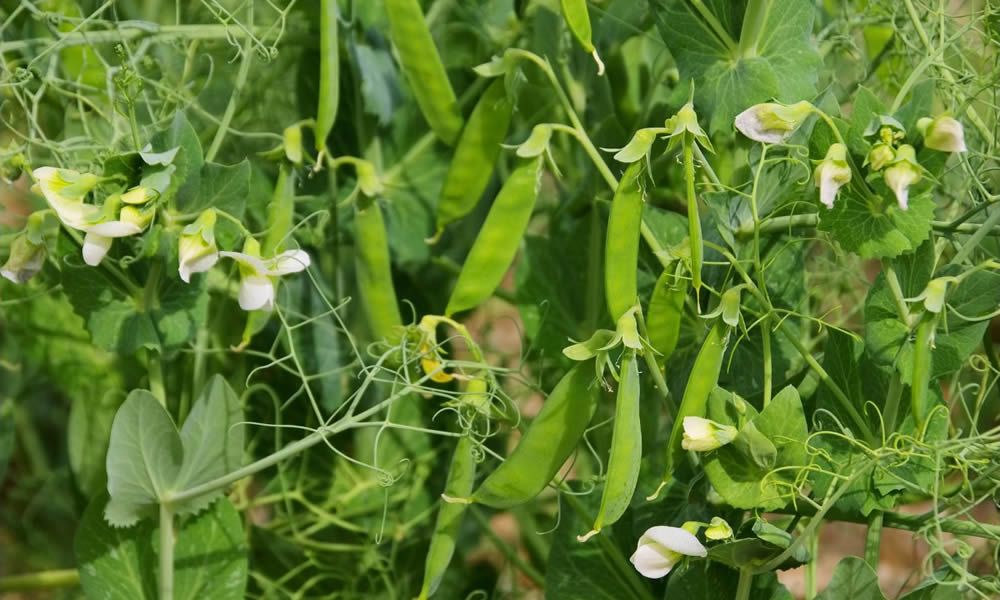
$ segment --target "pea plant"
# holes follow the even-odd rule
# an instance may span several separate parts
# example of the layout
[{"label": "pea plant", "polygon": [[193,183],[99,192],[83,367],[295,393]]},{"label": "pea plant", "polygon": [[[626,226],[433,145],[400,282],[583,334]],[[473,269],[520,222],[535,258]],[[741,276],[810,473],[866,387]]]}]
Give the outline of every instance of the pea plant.
[{"label": "pea plant", "polygon": [[[0,432],[0,591],[41,598],[607,598],[929,600],[1000,597],[1000,392],[995,320],[1000,314],[1000,181],[997,166],[1000,13],[994,3],[923,0],[197,0],[0,0]],[[897,580],[879,568],[888,531],[904,530],[922,550]],[[825,543],[823,530],[859,523],[859,557]],[[832,574],[818,567],[830,555],[840,560]]]}]

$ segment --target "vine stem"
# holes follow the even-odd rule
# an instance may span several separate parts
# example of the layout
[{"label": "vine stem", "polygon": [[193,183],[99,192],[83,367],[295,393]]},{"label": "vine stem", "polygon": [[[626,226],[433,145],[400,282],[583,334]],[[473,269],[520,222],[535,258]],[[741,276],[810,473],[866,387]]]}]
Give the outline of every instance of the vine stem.
[{"label": "vine stem", "polygon": [[174,580],[174,537],[173,526],[174,516],[172,506],[168,503],[161,503],[159,512],[160,518],[159,543],[159,600],[173,600]]},{"label": "vine stem", "polygon": [[748,568],[741,568],[735,600],[748,600],[749,598],[754,574],[752,570]]},{"label": "vine stem", "polygon": [[478,510],[473,507],[470,511],[473,516],[479,525],[481,530],[491,541],[496,548],[500,550],[509,561],[513,565],[533,582],[543,590],[545,586],[545,577],[537,569],[522,558],[518,553],[517,549],[513,547],[494,532],[492,527],[484,515]]},{"label": "vine stem", "polygon": [[80,582],[79,572],[75,569],[63,569],[37,572],[33,573],[0,577],[0,592],[7,592],[48,589],[77,586]]},{"label": "vine stem", "polygon": [[879,563],[881,542],[881,536],[884,520],[884,513],[881,511],[873,511],[869,518],[866,536],[865,553],[865,561],[871,566],[873,570],[877,571]]},{"label": "vine stem", "polygon": [[744,14],[738,48],[739,58],[752,58],[756,56],[762,31],[772,4],[772,0],[749,0]]},{"label": "vine stem", "polygon": [[[819,222],[819,215],[815,213],[807,214],[787,215],[767,218],[761,222],[760,232],[775,232],[786,231],[796,228],[812,228],[817,226]],[[958,223],[936,220],[930,222],[935,231],[946,234],[951,233],[974,234],[981,232],[979,240],[986,236],[1000,236],[1000,230],[995,222],[989,227],[984,223]],[[734,233],[739,237],[745,237],[753,234],[753,225],[751,221],[740,226]],[[1000,217],[996,217],[999,222]]]},{"label": "vine stem", "polygon": [[252,27],[241,28],[228,25],[184,25],[162,26],[151,22],[131,20],[117,22],[117,29],[104,31],[71,32],[61,36],[57,39],[49,38],[34,38],[0,43],[0,53],[19,52],[35,46],[47,46],[57,43],[60,48],[78,46],[125,42],[141,38],[162,39],[179,38],[189,40],[222,40],[236,38],[251,37],[260,33]]},{"label": "vine stem", "polygon": [[[251,61],[250,54],[251,38],[248,37],[244,44],[242,53],[243,57],[227,106],[211,144],[205,156],[206,162],[214,160],[229,129],[230,124],[235,113],[236,107],[247,80]],[[250,25],[252,28],[253,16],[253,4],[250,3]]]}]

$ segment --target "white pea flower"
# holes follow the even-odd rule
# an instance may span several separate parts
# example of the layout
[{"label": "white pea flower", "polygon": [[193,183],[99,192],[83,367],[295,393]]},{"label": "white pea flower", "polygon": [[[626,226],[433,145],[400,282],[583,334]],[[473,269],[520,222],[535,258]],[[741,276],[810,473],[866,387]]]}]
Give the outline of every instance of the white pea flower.
[{"label": "white pea flower", "polygon": [[[99,266],[110,249],[115,238],[126,237],[139,234],[149,226],[153,217],[153,210],[143,208],[131,205],[127,205],[121,209],[117,220],[106,220],[85,228],[86,234],[83,247],[83,256],[85,263],[91,266]],[[121,198],[111,197],[106,202],[105,209],[113,210]]]},{"label": "white pea flower", "polygon": [[909,187],[922,179],[920,167],[916,161],[914,147],[904,144],[896,150],[896,159],[884,170],[884,177],[886,184],[894,193],[900,208],[904,210],[908,210],[908,201]]},{"label": "white pea flower", "polygon": [[720,517],[717,516],[712,518],[710,523],[705,530],[705,537],[710,540],[724,540],[733,537],[733,531],[729,523]]},{"label": "white pea flower", "polygon": [[90,226],[99,221],[103,213],[100,207],[84,202],[86,195],[100,183],[100,178],[93,174],[51,167],[42,167],[34,170],[32,174],[36,181],[38,189],[59,218],[65,225],[74,229],[85,230]]},{"label": "white pea flower", "polygon": [[641,537],[638,542],[637,548],[630,560],[639,573],[645,577],[652,579],[658,579],[666,576],[675,565],[686,556],[703,557],[707,556],[707,550],[693,534],[682,528],[666,526],[654,526],[647,530]]},{"label": "white pea flower", "polygon": [[933,279],[929,281],[924,290],[917,296],[907,300],[912,301],[922,301],[926,310],[929,312],[937,314],[943,311],[948,284],[957,284],[959,279],[952,276],[944,276]]},{"label": "white pea flower", "polygon": [[944,152],[966,152],[967,148],[965,142],[963,125],[951,116],[941,115],[933,119],[925,117],[918,120],[917,126],[924,137],[924,145],[928,148]]},{"label": "white pea flower", "polygon": [[6,262],[0,269],[1,276],[16,284],[22,284],[26,282],[39,272],[43,266],[47,255],[46,245],[42,244],[37,244],[31,241],[26,233],[22,234],[15,238],[10,247],[10,254]]},{"label": "white pea flower", "polygon": [[181,278],[185,283],[190,283],[191,274],[209,271],[219,260],[219,251],[215,240],[214,229],[218,215],[214,209],[207,209],[201,213],[197,219],[182,230],[178,244],[179,266],[178,270]]},{"label": "white pea flower", "polygon": [[698,452],[705,452],[714,450],[731,442],[736,438],[738,431],[735,427],[720,424],[711,420],[699,417],[688,416],[683,418],[683,434],[682,445],[683,449]]},{"label": "white pea flower", "polygon": [[303,271],[310,266],[310,256],[302,250],[288,250],[274,257],[265,259],[260,257],[260,245],[255,239],[248,238],[244,245],[244,252],[221,251],[218,256],[232,258],[238,262],[241,276],[241,284],[238,297],[240,307],[247,311],[261,310],[268,311],[273,310],[275,295],[275,279],[280,276]]},{"label": "white pea flower", "polygon": [[828,208],[832,208],[840,188],[850,182],[852,174],[847,162],[847,148],[843,144],[835,143],[830,146],[825,157],[816,167],[814,173],[815,184],[820,190],[820,201]]},{"label": "white pea flower", "polygon": [[752,106],[736,116],[734,123],[736,128],[745,136],[755,141],[770,144],[784,143],[795,132],[815,109],[813,105],[807,101],[802,101],[789,105],[777,103],[763,103]]}]

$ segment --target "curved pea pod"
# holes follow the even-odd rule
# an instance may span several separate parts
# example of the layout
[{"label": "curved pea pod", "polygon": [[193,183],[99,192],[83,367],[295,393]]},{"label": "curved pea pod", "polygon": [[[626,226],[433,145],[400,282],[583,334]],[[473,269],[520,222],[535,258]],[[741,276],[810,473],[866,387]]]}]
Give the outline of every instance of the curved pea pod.
[{"label": "curved pea pod", "polygon": [[568,27],[583,49],[593,57],[598,66],[598,75],[602,75],[604,71],[604,65],[597,52],[592,39],[592,29],[586,0],[561,0],[561,10]]},{"label": "curved pea pod", "polygon": [[552,480],[579,443],[595,411],[601,389],[596,385],[593,360],[577,364],[562,378],[545,401],[542,408],[511,454],[496,470],[492,472],[468,500],[497,508],[509,508],[529,501],[541,492]]},{"label": "curved pea pod", "polygon": [[511,174],[498,194],[482,227],[466,259],[444,313],[449,317],[457,312],[475,307],[490,296],[498,286],[514,258],[535,205],[541,174],[541,159],[535,159],[520,166]]},{"label": "curved pea pod", "polygon": [[397,50],[398,58],[422,113],[437,136],[449,145],[454,143],[462,127],[462,118],[459,112],[455,93],[448,79],[445,69],[426,22],[418,0],[386,0],[385,4],[390,27],[390,37]]},{"label": "curved pea pod", "polygon": [[616,412],[606,479],[599,510],[591,531],[584,535],[578,537],[579,541],[586,541],[605,527],[616,522],[629,506],[638,481],[642,449],[640,415],[640,385],[638,368],[634,352],[629,352],[624,355],[616,401]]},{"label": "curved pea pod", "polygon": [[335,122],[339,106],[339,23],[337,0],[321,0],[320,15],[320,58],[319,91],[315,133],[316,150],[323,153],[326,149],[326,141]]},{"label": "curved pea pod", "polygon": [[[667,449],[666,468],[661,488],[671,477],[684,452],[682,447],[683,431],[683,421],[685,417],[705,417],[708,399],[718,382],[728,341],[730,328],[720,317],[714,323],[703,343],[694,363],[677,413],[675,417]],[[659,490],[650,498],[655,498]]]},{"label": "curved pea pod", "polygon": [[[460,503],[441,502],[435,527],[425,561],[424,579],[419,598],[424,600],[435,593],[453,556],[462,518],[467,506]],[[458,439],[452,460],[444,493],[451,497],[466,497],[471,493],[474,482],[476,466],[473,441],[470,436],[466,435]]]},{"label": "curved pea pod", "polygon": [[681,321],[683,317],[684,305],[688,290],[688,281],[666,270],[657,279],[650,301],[647,322],[648,339],[651,345],[658,353],[656,359],[661,368],[663,367],[676,348],[679,337]]},{"label": "curved pea pod", "polygon": [[373,200],[360,199],[355,204],[355,257],[357,282],[368,323],[374,339],[381,340],[391,336],[393,330],[401,325],[402,321],[397,302],[391,274],[391,262],[384,220],[378,203]]},{"label": "curved pea pod", "polygon": [[437,210],[436,227],[438,236],[446,225],[466,215],[475,207],[486,188],[493,173],[493,169],[509,127],[512,113],[512,105],[508,99],[503,78],[494,81],[483,94],[468,120],[459,139],[442,188]]},{"label": "curved pea pod", "polygon": [[606,237],[605,254],[605,288],[609,311],[613,320],[616,321],[637,304],[637,269],[643,200],[640,179],[642,172],[642,165],[638,162],[629,166],[619,183],[612,202]]},{"label": "curved pea pod", "polygon": [[911,412],[920,432],[930,415],[933,399],[929,392],[931,378],[935,331],[938,323],[938,314],[928,312],[923,315],[917,326],[913,349],[911,389]]}]

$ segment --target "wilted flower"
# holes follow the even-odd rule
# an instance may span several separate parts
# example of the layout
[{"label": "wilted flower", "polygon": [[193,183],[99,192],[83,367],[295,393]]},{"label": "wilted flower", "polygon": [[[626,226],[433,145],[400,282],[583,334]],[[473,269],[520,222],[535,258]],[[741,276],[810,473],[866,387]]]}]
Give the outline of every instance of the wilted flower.
[{"label": "wilted flower", "polygon": [[715,450],[731,442],[736,438],[738,431],[735,427],[725,425],[700,417],[689,416],[683,418],[683,434],[682,445],[683,449],[698,452],[705,452]]},{"label": "wilted flower", "polygon": [[178,245],[179,266],[178,271],[181,278],[185,283],[189,283],[191,274],[205,272],[211,269],[217,262],[219,258],[219,251],[215,241],[214,231],[217,215],[215,209],[207,209],[201,213],[197,219],[182,230]]},{"label": "wilted flower", "polygon": [[10,254],[7,261],[0,269],[0,275],[16,284],[23,284],[40,271],[44,264],[47,254],[46,245],[32,242],[27,233],[22,233],[13,240],[10,249]]},{"label": "wilted flower", "polygon": [[852,173],[846,159],[847,155],[847,148],[843,144],[835,143],[830,146],[825,157],[816,167],[814,173],[815,184],[820,190],[820,200],[827,208],[832,208],[840,188],[851,180]]},{"label": "wilted flower", "polygon": [[243,252],[221,251],[218,256],[232,258],[239,263],[241,282],[238,298],[240,307],[247,311],[260,310],[269,311],[273,309],[275,296],[275,279],[280,276],[303,271],[310,266],[310,256],[302,250],[288,250],[274,257],[265,259],[260,257],[260,244],[252,238],[247,238]]},{"label": "wilted flower", "polygon": [[648,529],[641,537],[638,542],[637,548],[630,560],[639,573],[645,577],[653,579],[658,579],[667,575],[670,571],[684,556],[704,557],[708,554],[706,549],[692,533],[682,528],[666,526],[655,526]]},{"label": "wilted flower", "polygon": [[922,179],[920,167],[916,161],[914,147],[904,144],[897,149],[896,158],[884,171],[884,177],[886,184],[894,193],[901,209],[907,210],[908,204],[909,187]]},{"label": "wilted flower", "polygon": [[724,540],[733,537],[733,531],[728,522],[718,516],[712,518],[710,523],[705,530],[705,537],[710,540]]},{"label": "wilted flower", "polygon": [[941,115],[933,119],[925,117],[918,120],[917,126],[923,135],[925,147],[944,152],[967,152],[964,136],[964,130],[962,124],[951,116]]},{"label": "wilted flower", "polygon": [[879,171],[894,160],[896,155],[891,145],[881,142],[874,145],[870,151],[866,159],[866,163],[875,171]]},{"label": "wilted flower", "polygon": [[735,127],[745,136],[755,141],[772,144],[785,142],[800,127],[805,120],[815,109],[813,105],[805,100],[794,104],[788,105],[777,103],[763,103],[752,106],[735,117]]}]

